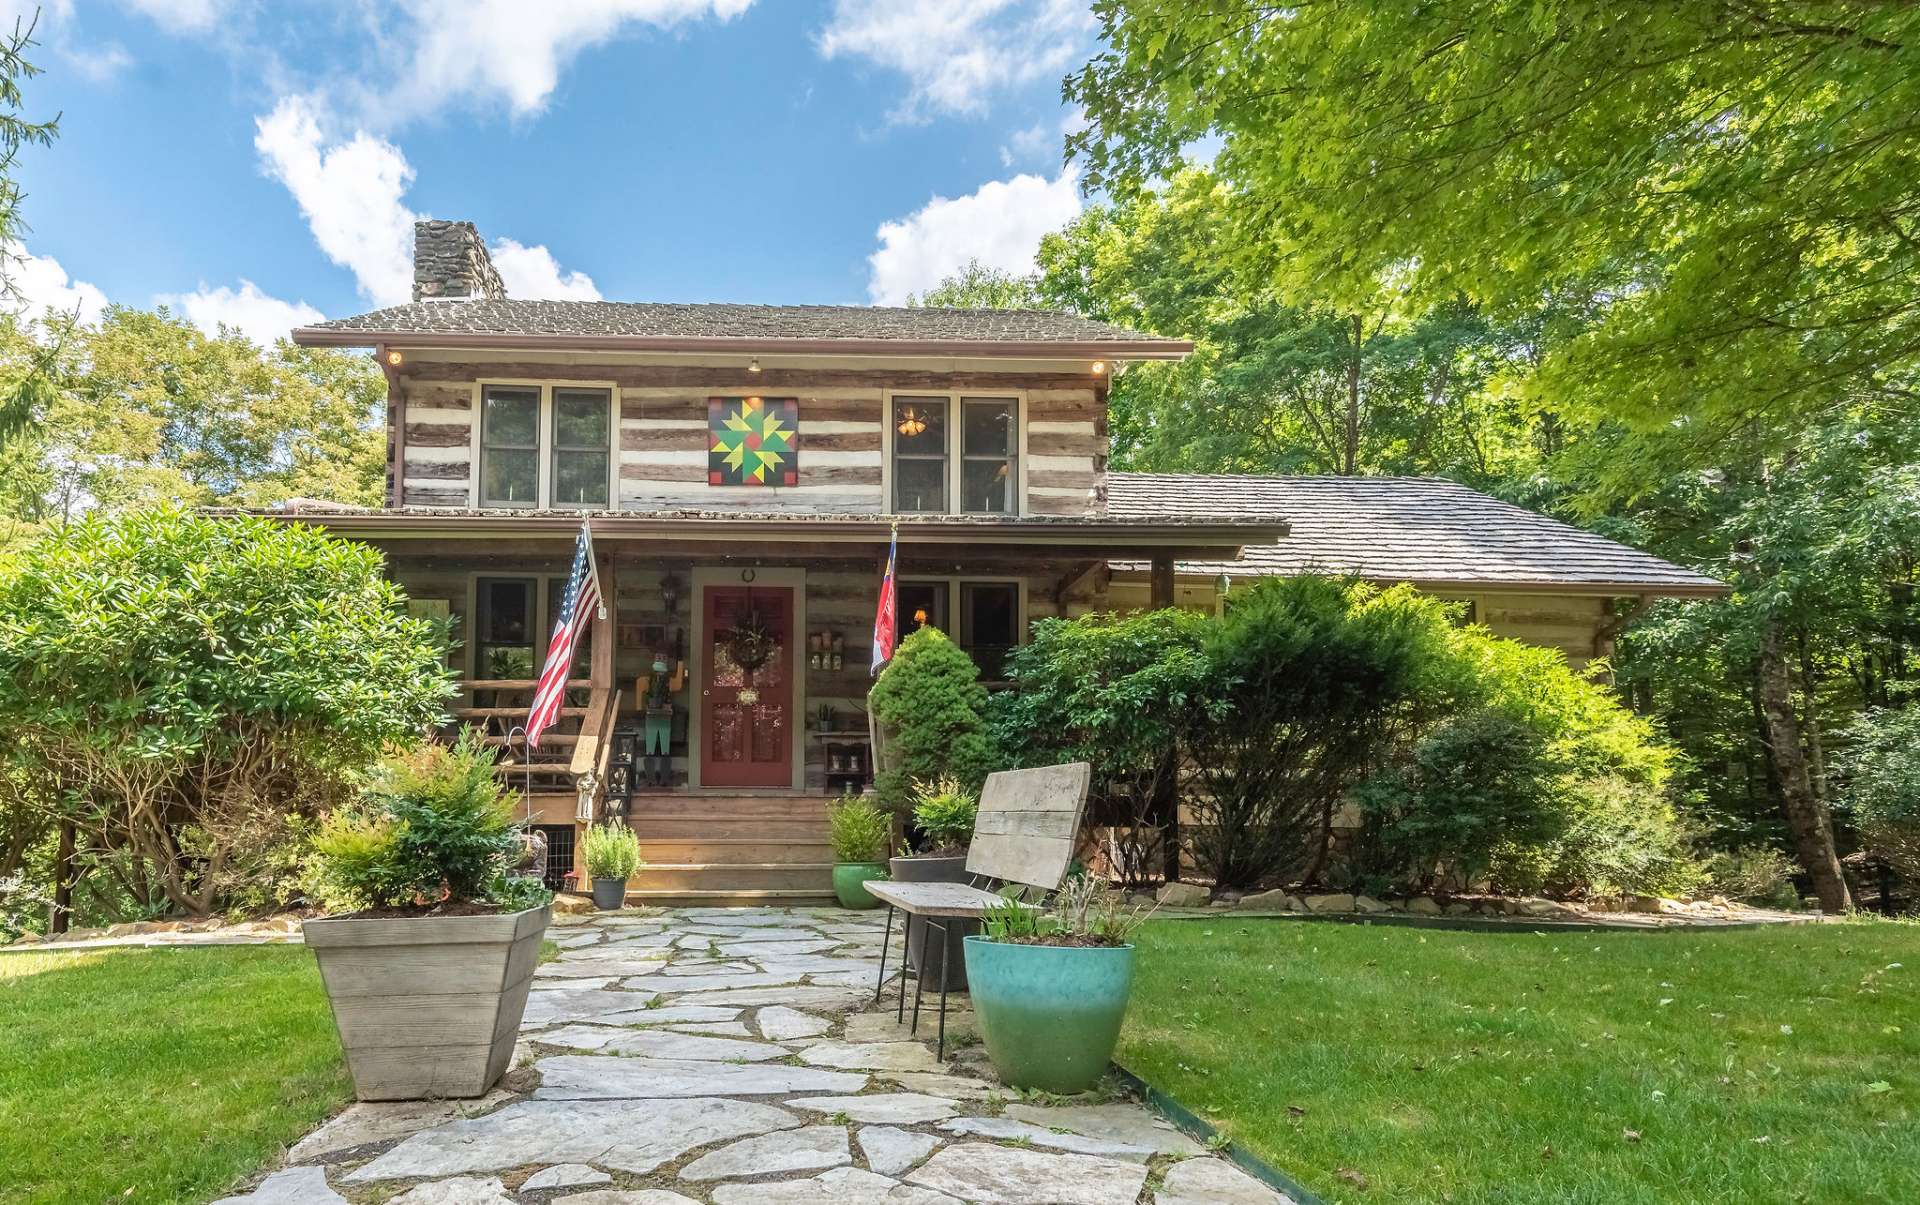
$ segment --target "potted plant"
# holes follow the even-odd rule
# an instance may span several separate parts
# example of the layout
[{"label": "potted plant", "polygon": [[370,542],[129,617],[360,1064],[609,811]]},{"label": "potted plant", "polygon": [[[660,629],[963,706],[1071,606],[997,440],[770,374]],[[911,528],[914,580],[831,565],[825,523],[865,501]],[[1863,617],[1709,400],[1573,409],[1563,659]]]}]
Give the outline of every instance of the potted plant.
[{"label": "potted plant", "polygon": [[1143,906],[1129,908],[1107,884],[1081,874],[1062,886],[1050,911],[1010,902],[988,911],[984,934],[965,938],[964,949],[972,1002],[989,1058],[1004,1081],[1013,1087],[1065,1094],[1084,1092],[1094,1086],[1107,1068],[1119,1036],[1133,979],[1134,949],[1128,940],[1132,930],[1152,912]]},{"label": "potted plant", "polygon": [[604,911],[614,911],[624,906],[627,884],[642,864],[640,844],[632,829],[618,820],[588,827],[584,837],[583,856],[592,887],[594,908]]},{"label": "potted plant", "polygon": [[515,820],[518,796],[499,782],[490,751],[468,733],[452,746],[428,744],[392,753],[376,766],[358,798],[322,819],[307,866],[310,894],[329,908],[330,916],[305,923],[304,939],[316,956],[359,1099],[367,1101],[478,1097],[486,1092],[507,1068],[550,913],[551,894],[537,878],[511,877],[506,871],[523,850]]},{"label": "potted plant", "polygon": [[[950,774],[931,782],[914,783],[911,814],[912,828],[917,835],[918,852],[906,851],[890,860],[891,879],[900,882],[968,882],[967,853],[978,812],[978,795]],[[962,939],[978,929],[975,921],[947,921],[948,984],[957,991],[966,985]],[[909,917],[907,927],[907,965],[916,974],[921,971],[925,958],[924,947],[927,928],[923,917]]]},{"label": "potted plant", "polygon": [[865,909],[877,907],[880,901],[865,890],[863,885],[866,881],[887,878],[887,868],[883,860],[891,838],[891,826],[888,815],[869,800],[849,793],[828,804],[829,839],[836,859],[832,877],[835,894],[843,907]]}]

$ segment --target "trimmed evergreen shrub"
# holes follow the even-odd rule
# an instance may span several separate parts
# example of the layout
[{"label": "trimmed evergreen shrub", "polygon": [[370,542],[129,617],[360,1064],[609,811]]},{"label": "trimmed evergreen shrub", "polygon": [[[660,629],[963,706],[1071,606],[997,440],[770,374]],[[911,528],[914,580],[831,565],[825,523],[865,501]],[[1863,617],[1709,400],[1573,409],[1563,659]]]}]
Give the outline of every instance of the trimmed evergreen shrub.
[{"label": "trimmed evergreen shrub", "polygon": [[988,694],[978,681],[978,670],[971,658],[938,629],[921,627],[903,640],[870,691],[868,705],[883,730],[884,760],[875,777],[875,792],[888,808],[901,813],[911,806],[914,783],[953,777],[965,788],[977,791],[990,767],[984,720]]}]

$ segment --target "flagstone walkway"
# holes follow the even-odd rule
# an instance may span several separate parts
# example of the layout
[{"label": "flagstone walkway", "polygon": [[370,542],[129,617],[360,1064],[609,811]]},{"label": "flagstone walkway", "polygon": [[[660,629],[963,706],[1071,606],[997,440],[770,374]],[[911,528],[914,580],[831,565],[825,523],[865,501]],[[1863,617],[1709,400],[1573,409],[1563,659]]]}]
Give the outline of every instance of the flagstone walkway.
[{"label": "flagstone walkway", "polygon": [[[829,909],[693,908],[662,913],[559,917],[548,934],[562,954],[538,970],[513,1070],[502,1087],[481,1101],[356,1105],[297,1144],[283,1169],[223,1205],[337,1205],[344,1202],[404,1205],[952,1205],[959,1202],[1083,1205],[1285,1205],[1286,1200],[1135,1103],[1121,1100],[1030,1101],[996,1083],[963,1004],[949,1019],[949,1064],[895,1023],[891,993],[883,1011],[872,1011],[882,929],[877,915]],[[929,1011],[920,1035],[932,1038]]]}]

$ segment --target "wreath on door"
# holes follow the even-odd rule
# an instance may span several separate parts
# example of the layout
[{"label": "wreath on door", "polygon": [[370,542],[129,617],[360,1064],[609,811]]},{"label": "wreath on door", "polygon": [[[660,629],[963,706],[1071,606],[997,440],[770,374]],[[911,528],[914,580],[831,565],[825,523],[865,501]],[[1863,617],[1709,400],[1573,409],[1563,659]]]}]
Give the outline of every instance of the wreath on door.
[{"label": "wreath on door", "polygon": [[767,663],[772,657],[779,644],[777,633],[764,622],[757,610],[750,607],[746,614],[728,631],[722,635],[722,642],[731,660],[749,675]]}]

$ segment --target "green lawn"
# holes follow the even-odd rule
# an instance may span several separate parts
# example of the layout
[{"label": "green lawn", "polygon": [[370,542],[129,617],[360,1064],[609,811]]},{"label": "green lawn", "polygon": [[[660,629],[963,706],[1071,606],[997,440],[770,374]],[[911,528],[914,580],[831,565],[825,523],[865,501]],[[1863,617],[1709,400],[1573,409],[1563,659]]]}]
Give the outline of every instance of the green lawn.
[{"label": "green lawn", "polygon": [[1399,927],[1224,919],[1150,922],[1140,933],[1139,973],[1119,1061],[1330,1201],[1621,1205],[1639,1202],[1920,1202],[1920,925],[1864,922],[1714,933],[1457,933]]},{"label": "green lawn", "polygon": [[0,953],[0,1200],[10,1203],[205,1202],[217,1197],[343,1104],[350,1088],[319,977],[308,950],[296,945],[211,947],[74,953]]}]

